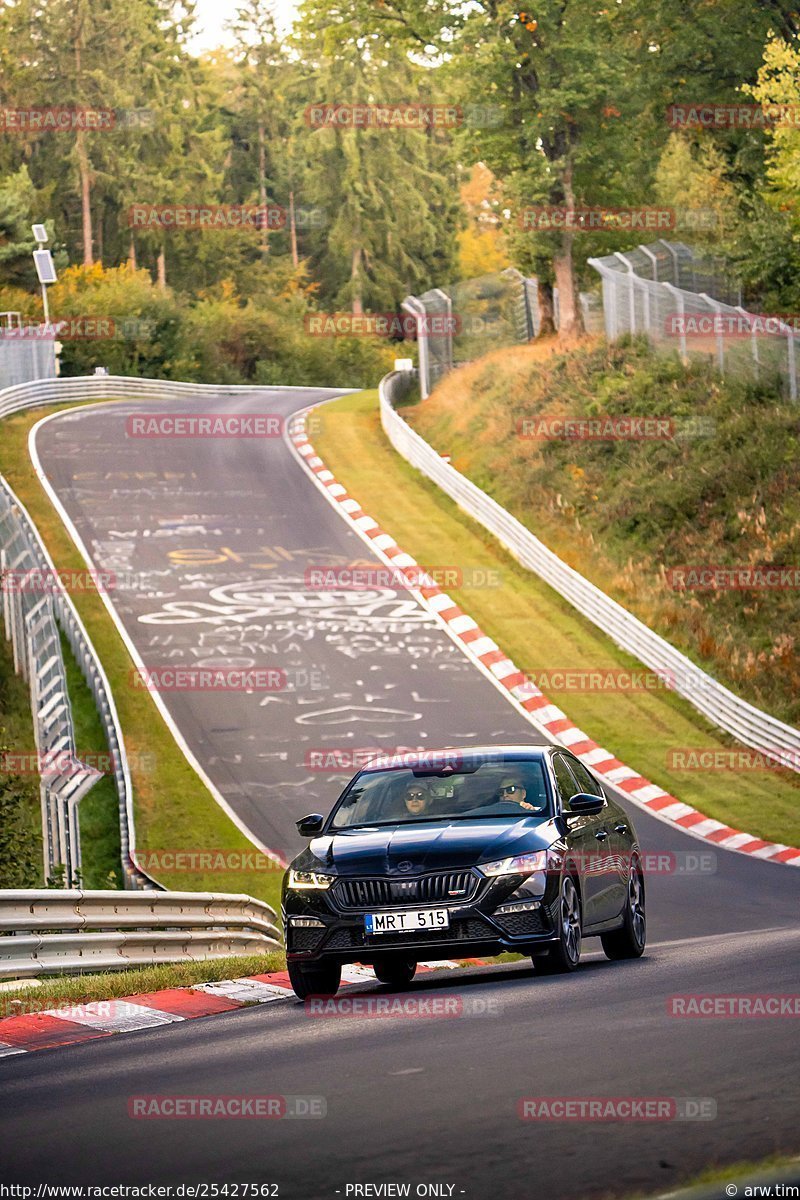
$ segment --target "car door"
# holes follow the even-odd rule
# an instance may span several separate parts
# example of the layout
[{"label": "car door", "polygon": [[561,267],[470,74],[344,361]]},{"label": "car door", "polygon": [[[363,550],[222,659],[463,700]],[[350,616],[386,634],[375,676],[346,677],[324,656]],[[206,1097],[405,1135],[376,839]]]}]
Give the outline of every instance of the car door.
[{"label": "car door", "polygon": [[[578,867],[581,878],[584,929],[604,921],[603,877],[592,869],[592,865],[603,852],[595,834],[601,827],[598,816],[586,814],[568,816],[568,831],[567,841]],[[572,796],[586,790],[571,771],[566,753],[559,752],[552,755],[552,763],[564,814],[568,814],[568,802]]]},{"label": "car door", "polygon": [[[594,851],[598,857],[596,868],[597,878],[597,893],[598,921],[610,921],[617,917],[621,911],[625,900],[628,868],[627,827],[624,814],[617,805],[605,798],[606,808],[593,819],[596,823],[593,829]],[[585,766],[570,752],[564,754],[581,792],[603,796],[602,787]]]}]

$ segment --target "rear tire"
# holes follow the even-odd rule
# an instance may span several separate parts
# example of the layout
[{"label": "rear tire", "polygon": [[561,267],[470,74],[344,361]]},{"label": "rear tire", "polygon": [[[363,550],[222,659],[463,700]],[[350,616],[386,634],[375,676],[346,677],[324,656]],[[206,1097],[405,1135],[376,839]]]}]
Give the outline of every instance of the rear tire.
[{"label": "rear tire", "polygon": [[385,984],[397,987],[409,984],[414,977],[417,967],[417,961],[408,959],[388,959],[373,964],[373,970],[378,981]]},{"label": "rear tire", "polygon": [[606,956],[613,961],[638,958],[643,954],[646,943],[646,920],[644,882],[640,864],[635,858],[632,863],[629,877],[623,927],[618,930],[601,935],[601,943]]},{"label": "rear tire", "polygon": [[566,875],[562,878],[558,908],[558,922],[559,940],[548,948],[547,953],[532,956],[534,971],[540,975],[549,975],[573,972],[579,964],[582,938],[582,913],[580,897],[576,883],[572,876]]},{"label": "rear tire", "polygon": [[334,996],[339,988],[341,980],[341,965],[337,963],[307,967],[290,962],[287,964],[290,981],[297,997],[303,1000],[310,996]]}]

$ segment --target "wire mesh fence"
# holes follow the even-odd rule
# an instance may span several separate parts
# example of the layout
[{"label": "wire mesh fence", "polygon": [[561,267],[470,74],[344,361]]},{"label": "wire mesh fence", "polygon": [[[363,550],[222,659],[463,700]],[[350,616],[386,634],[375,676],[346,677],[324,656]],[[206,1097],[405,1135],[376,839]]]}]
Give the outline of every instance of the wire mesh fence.
[{"label": "wire mesh fence", "polygon": [[797,372],[797,341],[800,329],[783,317],[748,312],[741,305],[741,292],[717,262],[696,256],[689,246],[663,241],[631,251],[588,260],[601,277],[605,330],[609,341],[626,334],[645,333],[655,346],[678,352],[685,361],[692,354],[714,359],[721,375],[757,381],[776,380],[781,391],[793,401],[798,399]]},{"label": "wire mesh fence", "polygon": [[11,325],[0,330],[0,389],[40,379],[56,377],[55,331],[43,337],[37,327],[25,328]]},{"label": "wire mesh fence", "polygon": [[[539,335],[542,323],[538,295],[538,280],[534,277],[526,277],[514,267],[502,271],[456,282],[446,288],[433,288],[419,296],[407,296],[402,307],[415,318],[418,344],[420,388],[423,396],[427,396],[439,379],[454,367],[477,359],[493,350],[525,343]],[[600,332],[603,327],[602,307],[598,296],[581,294],[580,300],[587,332]],[[555,323],[558,327],[558,291],[554,288],[553,301]]]}]

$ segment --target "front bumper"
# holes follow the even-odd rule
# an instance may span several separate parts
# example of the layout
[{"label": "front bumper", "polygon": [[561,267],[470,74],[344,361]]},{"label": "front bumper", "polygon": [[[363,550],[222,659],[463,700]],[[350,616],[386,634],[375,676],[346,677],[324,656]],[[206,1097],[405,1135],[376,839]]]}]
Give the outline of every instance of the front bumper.
[{"label": "front bumper", "polygon": [[549,881],[543,897],[514,903],[512,881],[504,881],[498,884],[487,883],[470,904],[408,904],[408,908],[447,908],[451,917],[448,929],[369,935],[365,929],[365,913],[374,909],[342,912],[325,893],[284,892],[283,913],[287,960],[299,963],[331,962],[368,964],[399,952],[416,959],[429,960],[497,955],[506,951],[526,953],[555,939],[558,887]]}]

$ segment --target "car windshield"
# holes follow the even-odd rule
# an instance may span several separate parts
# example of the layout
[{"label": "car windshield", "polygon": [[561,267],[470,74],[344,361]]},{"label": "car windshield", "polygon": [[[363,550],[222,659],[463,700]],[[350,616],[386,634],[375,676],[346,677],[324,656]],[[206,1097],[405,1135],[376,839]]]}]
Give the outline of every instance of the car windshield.
[{"label": "car windshield", "polygon": [[541,760],[504,758],[493,761],[466,765],[459,769],[438,772],[411,768],[369,771],[358,776],[343,796],[333,815],[332,829],[371,826],[405,824],[422,821],[463,820],[505,817],[518,819],[526,817],[544,818],[552,815]]}]

